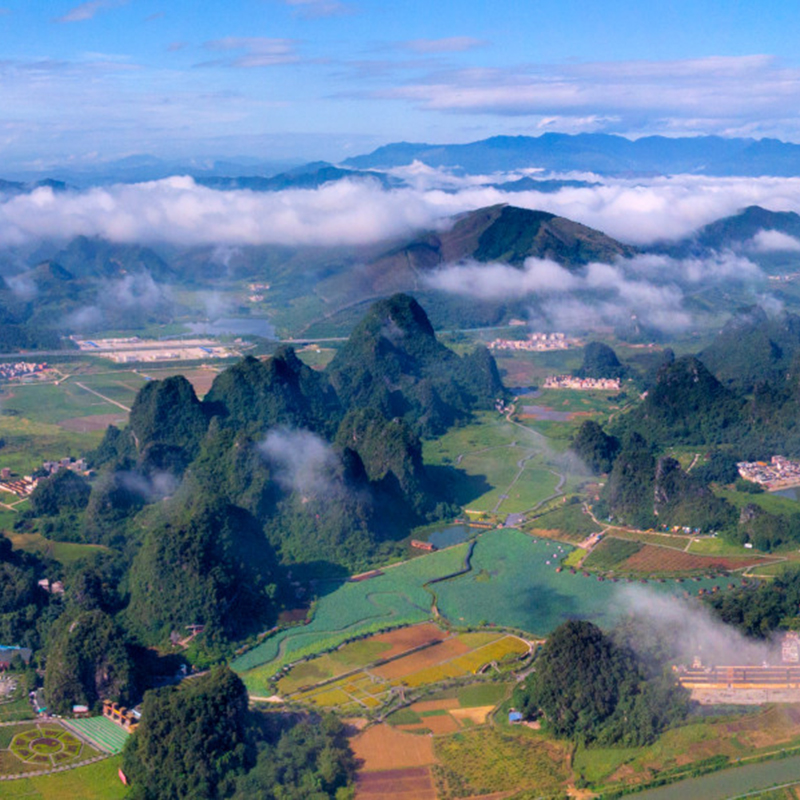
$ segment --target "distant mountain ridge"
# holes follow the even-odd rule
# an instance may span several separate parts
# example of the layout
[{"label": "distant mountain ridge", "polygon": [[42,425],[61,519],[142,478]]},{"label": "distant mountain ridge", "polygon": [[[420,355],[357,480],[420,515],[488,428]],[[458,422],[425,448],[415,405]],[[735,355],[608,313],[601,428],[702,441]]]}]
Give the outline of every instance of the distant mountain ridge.
[{"label": "distant mountain ridge", "polygon": [[342,166],[359,169],[385,169],[404,166],[418,160],[431,167],[459,168],[469,173],[538,168],[553,171],[586,171],[604,175],[667,174],[693,173],[714,176],[800,176],[800,145],[772,139],[728,138],[709,136],[674,138],[653,136],[632,140],[613,134],[576,134],[547,133],[540,136],[497,136],[476,142],[461,144],[394,143],[380,147],[371,153],[346,159]]},{"label": "distant mountain ridge", "polygon": [[736,250],[753,240],[756,235],[763,231],[775,231],[800,240],[800,215],[790,211],[772,211],[756,205],[752,205],[740,210],[735,214],[714,221],[697,230],[688,237],[677,242],[666,242],[652,249],[665,251],[675,255],[699,254],[710,250],[719,251],[730,249]]},{"label": "distant mountain ridge", "polygon": [[359,273],[360,286],[378,294],[415,289],[421,275],[444,265],[467,261],[507,263],[520,268],[528,257],[552,260],[570,269],[575,269],[592,261],[612,262],[615,258],[632,256],[637,250],[591,228],[548,212],[525,209],[510,205],[498,204],[455,216],[452,226],[445,230],[429,231],[396,245],[363,265]]}]

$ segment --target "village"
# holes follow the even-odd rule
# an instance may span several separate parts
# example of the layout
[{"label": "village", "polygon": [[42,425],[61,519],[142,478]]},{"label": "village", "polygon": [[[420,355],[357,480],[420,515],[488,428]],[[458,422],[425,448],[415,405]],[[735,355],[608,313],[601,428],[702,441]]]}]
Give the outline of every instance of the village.
[{"label": "village", "polygon": [[613,390],[618,391],[621,387],[621,382],[619,378],[580,378],[569,375],[558,375],[545,378],[544,389],[566,389],[589,390]]},{"label": "village", "polygon": [[488,347],[495,350],[538,351],[536,352],[559,350],[564,350],[582,345],[577,338],[568,337],[562,332],[547,333],[538,332],[529,334],[526,339],[497,339],[489,342]]},{"label": "village", "polygon": [[759,461],[753,462],[738,462],[737,466],[740,476],[746,480],[756,483],[770,490],[785,488],[792,486],[800,485],[800,462],[790,460],[780,455],[773,455],[770,462]]},{"label": "village", "polygon": [[86,475],[88,468],[85,458],[76,459],[69,457],[54,461],[45,461],[35,474],[15,477],[9,467],[0,467],[0,490],[12,493],[21,499],[29,496],[36,486],[40,477],[46,477],[54,474],[61,469],[66,469]]}]

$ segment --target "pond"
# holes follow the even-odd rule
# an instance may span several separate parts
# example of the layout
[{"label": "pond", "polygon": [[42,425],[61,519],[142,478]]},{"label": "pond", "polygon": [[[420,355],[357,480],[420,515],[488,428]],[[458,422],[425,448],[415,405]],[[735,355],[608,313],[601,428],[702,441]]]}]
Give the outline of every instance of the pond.
[{"label": "pond", "polygon": [[465,525],[453,525],[429,534],[428,541],[438,549],[442,549],[448,547],[464,542],[476,535],[478,531]]}]

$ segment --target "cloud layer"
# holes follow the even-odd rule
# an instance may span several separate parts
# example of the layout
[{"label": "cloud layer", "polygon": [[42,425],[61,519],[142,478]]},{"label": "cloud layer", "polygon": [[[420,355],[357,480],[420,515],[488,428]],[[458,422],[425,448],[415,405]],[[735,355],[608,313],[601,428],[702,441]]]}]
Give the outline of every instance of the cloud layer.
[{"label": "cloud layer", "polygon": [[529,299],[532,307],[532,316],[545,325],[564,330],[584,329],[589,321],[593,324],[617,325],[635,316],[650,327],[673,332],[685,329],[692,323],[692,317],[685,309],[686,293],[698,287],[716,284],[759,285],[766,278],[757,266],[742,256],[727,253],[705,259],[674,259],[659,255],[643,255],[630,259],[621,259],[613,264],[592,263],[579,271],[570,271],[551,261],[529,257],[521,270],[505,264],[483,264],[471,263],[446,266],[427,277],[428,286],[449,293],[495,301]]},{"label": "cloud layer", "polygon": [[[499,203],[549,211],[593,227],[621,240],[639,245],[686,236],[701,226],[754,203],[775,210],[800,211],[800,178],[718,179],[684,176],[634,181],[618,180],[545,194],[533,191],[508,193],[478,182],[474,176],[465,179],[428,169],[406,170],[414,185],[385,192],[378,183],[368,180],[346,180],[324,185],[320,189],[259,193],[248,191],[218,191],[199,186],[188,176],[137,184],[120,184],[81,191],[56,193],[48,188],[0,199],[0,243],[13,246],[48,239],[67,240],[77,235],[97,236],[116,242],[166,242],[182,245],[210,245],[224,247],[265,244],[302,245],[368,244],[444,224],[448,216]],[[755,239],[754,248],[790,249],[796,246],[768,231]]]}]

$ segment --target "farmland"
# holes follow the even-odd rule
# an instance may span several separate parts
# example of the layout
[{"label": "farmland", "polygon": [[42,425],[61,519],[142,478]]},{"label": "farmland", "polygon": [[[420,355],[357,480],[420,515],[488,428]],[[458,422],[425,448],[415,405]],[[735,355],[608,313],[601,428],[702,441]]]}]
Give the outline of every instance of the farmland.
[{"label": "farmland", "polygon": [[541,535],[550,535],[577,543],[582,541],[592,534],[601,530],[589,514],[584,513],[581,503],[572,503],[558,506],[552,510],[537,517],[526,526],[532,531],[541,532]]},{"label": "farmland", "polygon": [[[620,611],[613,598],[618,585],[564,570],[557,574],[557,566],[573,550],[569,545],[527,535],[512,529],[486,531],[476,540],[469,572],[425,588],[426,583],[461,570],[469,545],[461,544],[384,570],[382,574],[366,581],[341,583],[319,598],[312,620],[307,625],[280,630],[233,662],[253,695],[271,694],[270,679],[285,665],[339,646],[348,640],[385,629],[431,620],[434,595],[440,617],[457,626],[483,627],[487,625],[504,626],[538,636],[547,634],[564,620],[579,617],[610,625]],[[326,672],[336,676],[332,662],[319,662],[320,680]],[[667,583],[655,590],[679,592],[682,587]],[[713,580],[702,580],[697,587],[709,591],[714,584]]]},{"label": "farmland", "polygon": [[509,790],[521,791],[535,789],[538,797],[563,794],[570,776],[568,764],[569,744],[548,739],[526,729],[509,730],[492,727],[487,729],[473,730],[435,739],[435,753],[440,763],[434,770],[440,797],[447,798]]},{"label": "farmland", "polygon": [[428,582],[462,569],[468,545],[462,544],[384,570],[383,574],[368,580],[338,584],[320,598],[313,619],[307,625],[278,632],[233,662],[234,669],[243,672],[265,665],[258,675],[249,672],[244,677],[249,686],[261,683],[282,666],[303,656],[330,649],[358,635],[426,620],[431,617],[432,594],[423,587]]},{"label": "farmland", "polygon": [[452,430],[437,440],[425,442],[423,448],[426,463],[451,469],[454,480],[453,491],[458,502],[477,512],[518,513],[532,508],[555,492],[560,477],[550,469],[543,438],[536,432],[508,422],[497,414],[483,414],[480,423]]},{"label": "farmland", "polygon": [[599,543],[592,551],[584,562],[584,567],[600,570],[608,570],[613,569],[629,558],[637,553],[644,547],[640,542],[609,537]]},{"label": "farmland", "polygon": [[[354,644],[360,645],[365,653],[370,651],[364,645],[380,644],[387,647],[384,658],[372,664],[364,664],[362,669],[344,671],[346,662],[351,660],[347,652],[355,645],[346,645],[341,650],[295,666],[278,682],[278,690],[286,699],[346,713],[361,713],[379,708],[393,698],[397,688],[417,688],[454,678],[462,678],[475,674],[488,665],[517,660],[529,653],[529,645],[519,638],[498,633],[448,634],[428,623],[402,630],[408,648],[390,657],[401,640],[400,631],[382,634]],[[326,677],[332,673],[343,676],[336,681]],[[340,664],[338,673],[330,666]],[[458,727],[455,716],[449,722]],[[451,701],[459,707],[458,698]],[[444,723],[449,721],[442,719],[433,722]],[[448,732],[437,728],[438,733]]]}]

